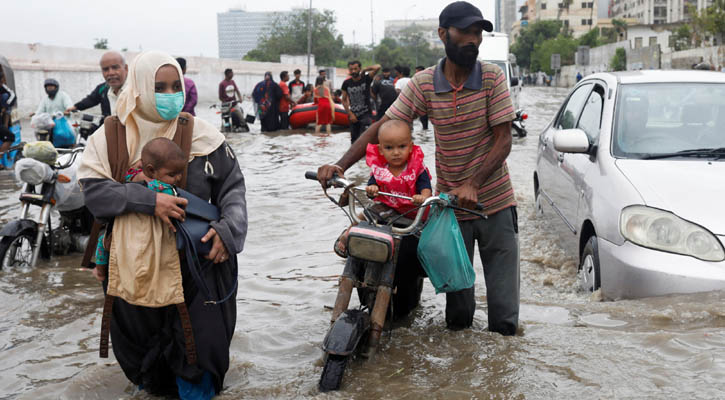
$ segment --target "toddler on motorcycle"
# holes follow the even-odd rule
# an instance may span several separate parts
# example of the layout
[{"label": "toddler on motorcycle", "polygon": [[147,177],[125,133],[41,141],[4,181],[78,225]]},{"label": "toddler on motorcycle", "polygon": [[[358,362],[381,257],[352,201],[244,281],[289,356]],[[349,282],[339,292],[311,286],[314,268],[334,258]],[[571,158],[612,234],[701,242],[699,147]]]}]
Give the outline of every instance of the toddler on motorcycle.
[{"label": "toddler on motorcycle", "polygon": [[[371,169],[371,174],[366,191],[369,197],[376,198],[376,211],[393,209],[397,213],[413,217],[415,208],[432,195],[431,176],[423,161],[424,155],[420,147],[413,144],[411,128],[407,123],[397,120],[390,120],[380,126],[378,134],[379,144],[368,144],[366,151],[366,163]],[[346,251],[348,228],[340,236],[335,243],[334,248],[335,252],[343,258],[347,256]],[[404,199],[382,195],[378,196],[379,191],[404,196],[411,197],[413,201]]]},{"label": "toddler on motorcycle", "polygon": [[[144,183],[150,190],[171,195],[177,195],[174,188],[180,182],[187,160],[181,148],[169,139],[160,137],[151,140],[142,148],[141,160],[128,170],[125,178],[126,182]],[[105,234],[100,234],[95,255],[96,257],[94,274],[99,280],[103,280],[109,260],[110,241],[104,245]]]}]

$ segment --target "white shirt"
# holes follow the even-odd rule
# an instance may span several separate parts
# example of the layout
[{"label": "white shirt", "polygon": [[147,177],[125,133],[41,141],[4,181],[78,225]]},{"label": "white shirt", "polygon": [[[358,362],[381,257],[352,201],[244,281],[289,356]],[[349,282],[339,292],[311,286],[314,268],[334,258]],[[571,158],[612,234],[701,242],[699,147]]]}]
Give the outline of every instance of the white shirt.
[{"label": "white shirt", "polygon": [[57,112],[63,113],[69,107],[73,106],[70,96],[65,92],[59,90],[55,97],[52,100],[47,94],[41,102],[36,111],[36,114],[47,113],[52,115]]},{"label": "white shirt", "polygon": [[114,94],[113,88],[109,87],[107,94],[108,99],[111,113],[111,115],[117,115],[116,108],[116,104],[118,100],[118,98],[122,91],[124,90],[126,81],[124,83],[120,89],[119,88],[118,94]]},{"label": "white shirt", "polygon": [[407,85],[408,83],[411,79],[407,77],[402,77],[404,78],[399,78],[395,85],[395,89],[398,91],[402,91]]}]

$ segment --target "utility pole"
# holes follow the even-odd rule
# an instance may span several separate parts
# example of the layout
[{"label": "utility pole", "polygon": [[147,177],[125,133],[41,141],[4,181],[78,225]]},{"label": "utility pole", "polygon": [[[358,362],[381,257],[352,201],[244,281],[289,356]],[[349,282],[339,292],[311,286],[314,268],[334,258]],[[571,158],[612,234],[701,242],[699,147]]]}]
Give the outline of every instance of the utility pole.
[{"label": "utility pole", "polygon": [[310,67],[311,57],[311,44],[312,22],[312,0],[310,0],[308,14],[308,21],[307,44],[307,81],[309,85],[310,79],[310,71],[311,65]]}]

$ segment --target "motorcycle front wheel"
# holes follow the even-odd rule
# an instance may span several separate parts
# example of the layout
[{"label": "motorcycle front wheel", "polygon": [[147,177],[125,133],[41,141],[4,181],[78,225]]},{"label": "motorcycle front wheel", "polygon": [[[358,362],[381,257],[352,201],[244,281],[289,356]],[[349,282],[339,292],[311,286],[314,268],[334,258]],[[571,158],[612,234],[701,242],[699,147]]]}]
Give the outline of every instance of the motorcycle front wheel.
[{"label": "motorcycle front wheel", "polygon": [[31,266],[32,257],[35,245],[35,240],[36,236],[34,232],[30,230],[26,230],[11,236],[4,236],[0,242],[0,270],[14,268],[26,268]]},{"label": "motorcycle front wheel", "polygon": [[325,392],[339,390],[347,363],[350,356],[345,356],[328,354],[325,363],[319,382],[319,388],[321,392]]}]

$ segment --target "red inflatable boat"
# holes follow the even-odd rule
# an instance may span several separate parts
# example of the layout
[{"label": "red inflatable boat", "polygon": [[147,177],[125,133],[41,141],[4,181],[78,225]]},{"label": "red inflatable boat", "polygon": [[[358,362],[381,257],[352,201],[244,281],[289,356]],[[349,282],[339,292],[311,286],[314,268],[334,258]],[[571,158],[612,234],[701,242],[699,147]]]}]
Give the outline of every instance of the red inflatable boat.
[{"label": "red inflatable boat", "polygon": [[[314,124],[316,119],[317,104],[312,103],[307,103],[303,104],[300,104],[292,108],[289,118],[290,127],[294,129],[302,128],[309,124]],[[339,104],[334,104],[335,110],[335,117],[333,125],[346,127],[349,126],[348,116],[343,106]]]}]

